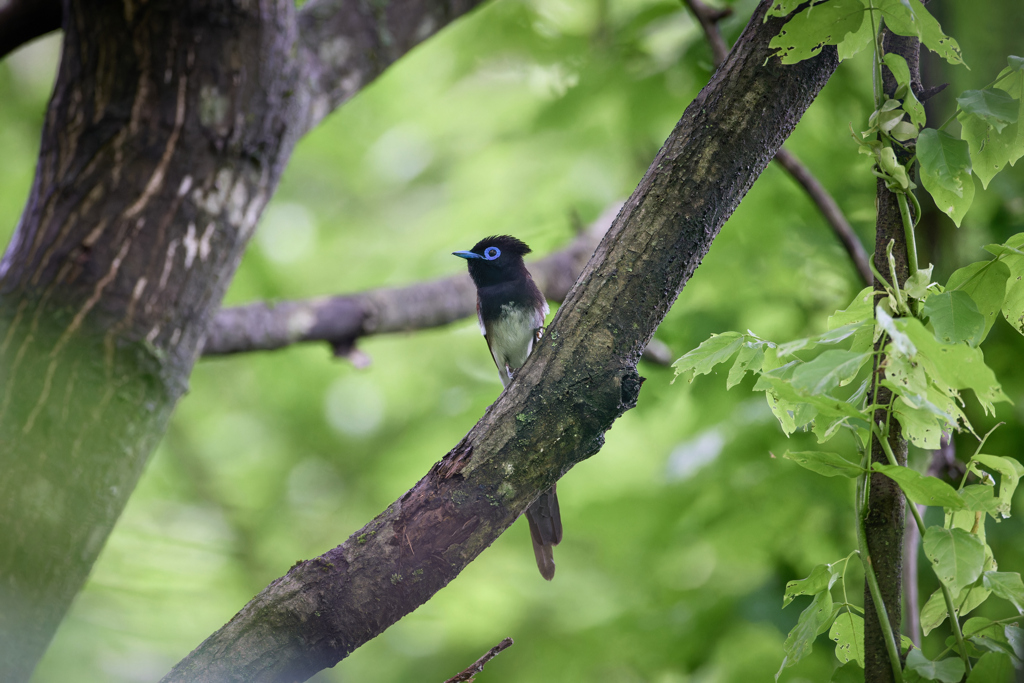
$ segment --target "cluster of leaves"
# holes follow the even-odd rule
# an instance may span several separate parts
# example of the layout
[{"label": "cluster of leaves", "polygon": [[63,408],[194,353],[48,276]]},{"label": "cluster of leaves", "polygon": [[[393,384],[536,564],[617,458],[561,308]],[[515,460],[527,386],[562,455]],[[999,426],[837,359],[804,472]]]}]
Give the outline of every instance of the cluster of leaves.
[{"label": "cluster of leaves", "polygon": [[[822,475],[862,478],[868,473],[870,435],[885,437],[891,418],[898,421],[906,438],[923,449],[938,449],[942,433],[974,429],[963,412],[963,392],[970,389],[986,412],[994,412],[994,403],[1007,400],[980,347],[1000,314],[1024,335],[1024,296],[1020,293],[1024,269],[1024,232],[1003,243],[985,247],[995,257],[954,271],[944,286],[931,282],[931,268],[917,271],[903,286],[886,284],[886,293],[877,301],[872,288],[863,289],[848,307],[829,317],[827,333],[778,345],[749,332],[728,332],[714,336],[675,362],[676,373],[690,380],[731,362],[726,386],[737,386],[749,372],[758,377],[753,390],[765,392],[769,406],[788,436],[798,430],[814,432],[819,443],[829,442],[845,429],[852,433],[860,455],[858,462],[829,451],[787,452],[784,457]],[[941,657],[931,662],[918,651],[908,654],[906,680],[960,681],[973,658],[977,666],[968,681],[1004,680],[979,676],[1020,667],[1024,633],[1016,624],[1024,611],[1024,586],[1018,573],[1000,572],[984,535],[987,516],[999,520],[1010,515],[1010,501],[1024,470],[1016,459],[981,453],[984,438],[967,466],[977,483],[969,483],[966,475],[958,488],[895,463],[873,465],[873,469],[894,480],[912,503],[945,508],[945,524],[922,528],[924,550],[941,585],[922,608],[921,625],[926,634],[944,622],[951,608],[958,618],[969,613],[993,595],[1011,602],[1019,615],[998,621],[976,618],[967,621]],[[836,672],[837,682],[863,666],[863,612],[845,598],[845,569],[851,556],[832,565],[818,565],[806,579],[789,583],[783,606],[799,595],[814,596],[786,641],[783,668],[796,662],[809,651],[816,636],[828,630],[843,667]],[[892,390],[892,401],[881,405],[871,390],[871,373],[875,366],[882,370],[880,384]],[[842,578],[843,602],[833,603],[831,590]],[[872,424],[878,409],[885,410],[886,422]],[[890,276],[896,267],[890,255]]]},{"label": "cluster of leaves", "polygon": [[[1012,56],[993,82],[982,89],[965,91],[957,98],[958,106],[954,115],[937,129],[925,129],[925,111],[910,87],[910,74],[904,59],[891,53],[882,58],[899,84],[893,97],[879,97],[867,131],[861,135],[862,152],[875,156],[879,170],[891,190],[905,193],[914,188],[904,168],[897,163],[889,142],[908,143],[915,139],[922,183],[940,209],[959,225],[975,197],[972,171],[985,187],[998,172],[1024,156],[1024,129],[1017,124],[1024,114],[1024,58]],[[895,34],[918,37],[922,44],[953,64],[963,64],[957,41],[944,34],[939,24],[917,0],[822,0],[812,2],[790,20],[772,43],[783,63],[795,63],[818,54],[824,45],[836,45],[842,61],[870,46],[881,21]],[[797,0],[780,0],[772,5],[769,15],[786,16],[802,4]],[[955,119],[962,124],[959,137],[944,129]]]}]

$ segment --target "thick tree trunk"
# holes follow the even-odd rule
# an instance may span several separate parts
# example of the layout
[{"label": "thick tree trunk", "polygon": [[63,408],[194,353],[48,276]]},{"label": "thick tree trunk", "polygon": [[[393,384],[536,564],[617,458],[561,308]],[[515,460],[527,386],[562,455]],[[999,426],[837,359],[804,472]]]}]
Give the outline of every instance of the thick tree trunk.
[{"label": "thick tree trunk", "polygon": [[313,560],[297,563],[286,575],[271,584],[170,673],[164,681],[298,681],[332,665],[420,605],[448,583],[566,471],[601,448],[604,433],[620,414],[634,405],[642,382],[635,369],[640,353],[725,222],[837,66],[836,49],[827,47],[818,58],[787,67],[770,57],[768,43],[784,23],[778,19],[762,22],[768,2],[762,2],[727,60],[687,110],[565,300],[550,327],[512,383],[469,434],[413,488],[342,545]]},{"label": "thick tree trunk", "polygon": [[[292,0],[229,2],[225,0],[66,0],[63,6],[64,52],[45,124],[37,172],[24,214],[0,266],[0,563],[0,681],[27,680],[109,534],[186,384],[207,327],[297,138],[396,58],[476,3],[401,0],[378,11],[335,0],[310,1],[297,18]],[[336,50],[318,49],[329,40]]]}]

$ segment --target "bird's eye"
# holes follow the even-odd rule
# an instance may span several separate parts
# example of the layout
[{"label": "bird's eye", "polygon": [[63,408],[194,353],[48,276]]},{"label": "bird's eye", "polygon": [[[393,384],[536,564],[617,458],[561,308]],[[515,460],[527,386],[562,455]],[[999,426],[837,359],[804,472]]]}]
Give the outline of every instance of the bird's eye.
[{"label": "bird's eye", "polygon": [[484,252],[484,258],[487,260],[494,260],[498,258],[501,254],[500,250],[496,247],[491,246],[487,248]]}]

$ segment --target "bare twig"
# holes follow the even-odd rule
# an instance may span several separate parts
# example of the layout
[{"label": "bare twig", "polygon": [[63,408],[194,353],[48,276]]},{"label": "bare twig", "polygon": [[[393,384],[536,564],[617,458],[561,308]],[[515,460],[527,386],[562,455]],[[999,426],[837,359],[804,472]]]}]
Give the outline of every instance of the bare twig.
[{"label": "bare twig", "polygon": [[[775,160],[801,185],[818,208],[848,253],[862,281],[866,284],[871,284],[872,278],[868,256],[865,249],[835,200],[827,190],[816,178],[793,154],[783,147],[776,152]],[[730,50],[718,28],[718,22],[732,13],[730,9],[719,9],[708,6],[700,0],[682,0],[700,24],[710,45],[716,67],[722,63]]]},{"label": "bare twig", "polygon": [[474,663],[462,672],[444,682],[447,683],[471,683],[474,679],[476,674],[481,672],[486,664],[498,654],[512,645],[514,642],[512,638],[506,638],[492,648]]}]

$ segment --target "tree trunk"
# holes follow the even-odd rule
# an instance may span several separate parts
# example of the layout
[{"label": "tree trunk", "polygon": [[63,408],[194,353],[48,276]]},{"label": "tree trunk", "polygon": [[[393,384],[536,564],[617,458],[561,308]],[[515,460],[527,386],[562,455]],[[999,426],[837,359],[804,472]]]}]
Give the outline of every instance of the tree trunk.
[{"label": "tree trunk", "polygon": [[[879,473],[871,473],[866,515],[865,533],[870,562],[876,576],[890,626],[898,644],[901,630],[902,600],[903,542],[905,526],[905,497],[896,482]],[[897,196],[879,179],[876,186],[877,207],[875,247],[873,261],[878,272],[891,279],[887,250],[889,243],[893,242],[892,255],[896,265],[895,277],[901,289],[909,276],[908,247]],[[865,584],[865,680],[869,683],[889,683],[895,679],[879,617],[866,582]],[[884,31],[883,51],[901,55],[907,62],[916,94],[920,92],[919,41]],[[907,465],[908,444],[896,419],[891,419],[889,426],[888,443],[899,465]],[[877,404],[889,404],[893,392],[877,384],[885,377],[883,353],[875,356],[871,392]],[[887,456],[877,438],[871,438],[871,463],[890,464]],[[883,67],[883,91],[892,98],[897,85],[887,67]],[[886,296],[883,284],[876,281],[874,287],[876,304]],[[897,149],[897,157],[904,165],[909,159],[911,154]],[[873,419],[885,423],[885,410],[876,410]],[[876,344],[876,350],[889,340],[884,335]]]},{"label": "tree trunk", "polygon": [[[408,49],[474,5],[474,1],[401,0],[378,10],[336,0],[312,0],[297,16],[292,0],[230,2],[223,0],[66,0],[63,5],[64,52],[45,123],[38,167],[24,214],[0,266],[0,493],[0,681],[26,681],[91,567],[186,386],[206,329],[298,137]],[[336,51],[319,49],[321,41],[333,41]]]},{"label": "tree trunk", "polygon": [[343,544],[315,559],[297,563],[285,576],[273,582],[170,673],[163,682],[298,681],[334,664],[438,592],[518,518],[522,511],[575,464],[598,452],[613,421],[635,403],[642,380],[635,370],[640,353],[739,202],[837,66],[836,48],[825,48],[818,58],[784,67],[767,46],[785,21],[763,21],[768,2],[761,2],[728,59],[686,111],[568,295],[546,333],[512,383],[476,426],[414,487]]}]

